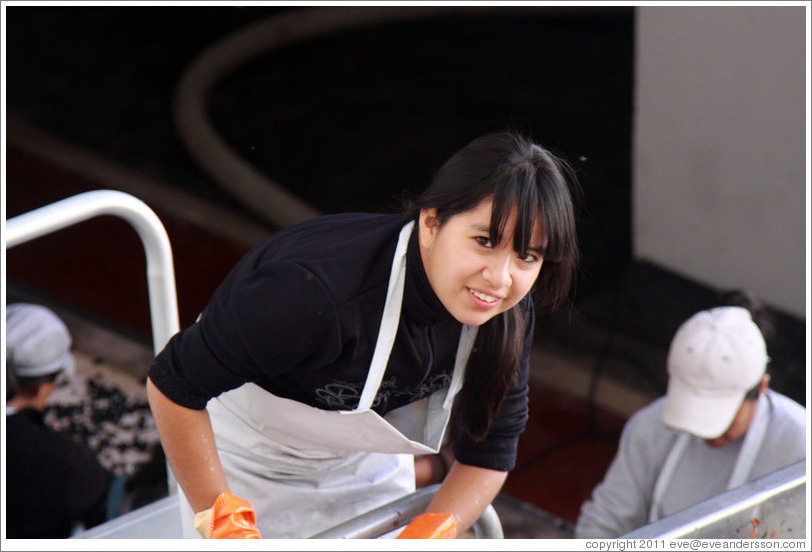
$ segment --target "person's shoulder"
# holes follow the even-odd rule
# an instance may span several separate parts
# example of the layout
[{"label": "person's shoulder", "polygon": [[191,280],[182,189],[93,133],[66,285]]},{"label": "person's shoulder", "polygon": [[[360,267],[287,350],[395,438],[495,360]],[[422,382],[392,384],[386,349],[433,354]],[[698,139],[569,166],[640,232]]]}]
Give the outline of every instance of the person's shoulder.
[{"label": "person's shoulder", "polygon": [[663,410],[665,406],[666,398],[665,396],[661,396],[654,399],[650,402],[633,413],[630,419],[652,419],[656,419],[659,421]]},{"label": "person's shoulder", "polygon": [[304,234],[331,232],[336,232],[340,235],[357,235],[358,230],[369,230],[379,228],[383,230],[399,228],[409,220],[407,216],[401,213],[397,214],[354,212],[327,214],[307,220],[283,230],[277,234],[282,237]]},{"label": "person's shoulder", "polygon": [[657,434],[670,431],[661,422],[662,413],[665,405],[665,396],[661,396],[656,398],[633,413],[626,422],[624,432],[634,435],[646,434],[646,439],[651,434]]},{"label": "person's shoulder", "polygon": [[15,442],[19,441],[17,434],[21,428],[26,432],[24,438],[25,446],[40,455],[42,461],[53,462],[57,465],[66,467],[78,463],[83,463],[89,460],[95,461],[95,453],[84,443],[76,441],[70,434],[56,430],[45,423],[43,413],[37,410],[26,408],[11,416],[7,417],[7,428],[10,432],[15,434]]},{"label": "person's shoulder", "polygon": [[806,444],[807,420],[806,409],[794,400],[778,392],[768,389],[767,397],[771,405],[771,414],[767,436],[768,450],[775,451],[780,451],[781,462],[787,463],[801,459],[806,458]]},{"label": "person's shoulder", "polygon": [[806,408],[794,400],[772,389],[767,389],[767,395],[773,406],[773,411],[782,417],[788,418],[801,421],[805,426],[807,415]]},{"label": "person's shoulder", "polygon": [[[394,251],[400,231],[410,219],[402,214],[341,213],[320,216],[281,231],[253,254],[243,260],[223,287],[225,295],[232,297],[241,290],[247,290],[246,298],[261,305],[270,304],[261,297],[270,297],[281,291],[312,306],[317,312],[322,312],[325,303],[341,306],[350,304],[371,292],[385,294]],[[287,298],[275,298],[271,304],[280,305],[291,301]],[[268,281],[279,285],[268,287]]]},{"label": "person's shoulder", "polygon": [[29,433],[46,432],[54,431],[45,425],[43,413],[31,407],[25,407],[11,414],[7,414],[6,419],[7,429],[10,430],[18,428],[25,428],[22,430]]},{"label": "person's shoulder", "polygon": [[393,244],[401,228],[408,222],[409,218],[403,214],[380,214],[355,212],[323,215],[281,230],[272,235],[259,246],[259,262],[264,262],[270,259],[283,259],[322,262],[359,256],[379,254],[381,249]]}]

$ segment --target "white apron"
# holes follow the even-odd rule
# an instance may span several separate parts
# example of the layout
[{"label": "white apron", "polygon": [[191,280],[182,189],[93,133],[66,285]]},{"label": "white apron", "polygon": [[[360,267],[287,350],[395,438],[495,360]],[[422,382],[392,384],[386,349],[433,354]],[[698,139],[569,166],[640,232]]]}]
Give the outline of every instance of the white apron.
[{"label": "white apron", "polygon": [[[246,384],[212,399],[208,405],[221,462],[232,493],[251,502],[257,513],[258,527],[264,538],[304,538],[314,535],[414,491],[414,455],[436,453],[442,445],[454,397],[462,386],[464,371],[477,331],[477,327],[463,326],[450,385],[421,400],[397,409],[382,417],[370,409],[385,371],[397,331],[404,287],[406,250],[414,223],[410,223],[401,230],[393,261],[382,320],[367,379],[357,409],[350,411],[326,411],[274,395],[254,384]],[[194,528],[192,510],[180,491],[183,534],[187,538],[200,536]]]}]

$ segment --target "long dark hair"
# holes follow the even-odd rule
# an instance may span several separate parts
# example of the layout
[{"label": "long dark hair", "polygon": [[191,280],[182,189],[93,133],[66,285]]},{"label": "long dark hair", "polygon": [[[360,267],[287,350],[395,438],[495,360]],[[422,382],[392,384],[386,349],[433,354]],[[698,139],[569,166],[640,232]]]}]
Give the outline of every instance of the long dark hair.
[{"label": "long dark hair", "polygon": [[[479,137],[453,155],[437,172],[429,188],[416,199],[411,212],[416,217],[421,209],[435,208],[440,226],[456,215],[477,207],[484,200],[493,198],[489,237],[494,245],[500,242],[508,219],[514,207],[518,209],[513,248],[521,254],[527,253],[536,219],[540,214],[543,229],[548,241],[542,268],[533,289],[536,306],[542,311],[551,311],[567,301],[579,256],[575,226],[574,204],[580,191],[574,172],[565,161],[516,132],[508,131]],[[457,408],[460,425],[476,439],[484,438],[519,369],[526,330],[522,309],[519,305],[494,317],[481,326],[468,364]]]}]

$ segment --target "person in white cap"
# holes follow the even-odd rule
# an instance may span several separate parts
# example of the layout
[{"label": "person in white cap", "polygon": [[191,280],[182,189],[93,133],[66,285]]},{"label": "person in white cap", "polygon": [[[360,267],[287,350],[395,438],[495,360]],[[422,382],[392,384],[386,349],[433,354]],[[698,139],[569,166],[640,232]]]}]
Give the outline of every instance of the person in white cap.
[{"label": "person in white cap", "polygon": [[109,490],[114,478],[99,462],[91,449],[46,426],[43,415],[47,400],[57,385],[56,379],[63,371],[72,375],[74,368],[74,359],[71,353],[72,339],[66,326],[51,310],[35,304],[17,303],[6,306],[6,434],[5,438],[6,472],[5,486],[6,500],[6,537],[11,538],[67,538],[78,527],[90,527],[107,520]]},{"label": "person in white cap", "polygon": [[797,402],[768,388],[769,376],[766,371],[769,360],[764,338],[747,309],[737,306],[726,306],[698,312],[681,325],[671,342],[667,362],[669,380],[666,394],[634,414],[623,429],[618,451],[603,480],[594,490],[592,497],[583,504],[575,529],[575,538],[614,538],[806,458],[806,409]]}]

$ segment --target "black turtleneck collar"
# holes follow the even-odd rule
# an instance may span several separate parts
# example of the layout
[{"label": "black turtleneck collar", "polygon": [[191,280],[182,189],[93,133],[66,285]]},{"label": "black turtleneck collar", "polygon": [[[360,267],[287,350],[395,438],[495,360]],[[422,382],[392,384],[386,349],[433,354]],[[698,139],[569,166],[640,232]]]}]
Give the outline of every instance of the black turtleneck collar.
[{"label": "black turtleneck collar", "polygon": [[415,219],[415,226],[409,241],[406,257],[406,275],[402,310],[405,316],[413,323],[420,325],[425,325],[454,320],[453,316],[447,311],[431,287],[424,269],[418,241],[419,221]]}]

